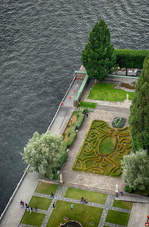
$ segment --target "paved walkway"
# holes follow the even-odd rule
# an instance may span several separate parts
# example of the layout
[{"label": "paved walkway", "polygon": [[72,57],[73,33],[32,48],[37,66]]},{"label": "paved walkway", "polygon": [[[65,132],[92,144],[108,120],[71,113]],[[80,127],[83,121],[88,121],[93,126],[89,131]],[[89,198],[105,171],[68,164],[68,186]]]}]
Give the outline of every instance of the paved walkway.
[{"label": "paved walkway", "polygon": [[26,202],[27,203],[29,203],[30,199],[31,199],[32,195],[34,192],[38,182],[38,174],[34,173],[28,173],[23,181],[23,182],[20,187],[14,198],[7,211],[5,215],[0,224],[1,227],[17,227],[19,224],[24,213],[24,209],[21,209],[20,206],[20,201],[22,200]]},{"label": "paved walkway", "polygon": [[[125,226],[116,224],[108,223],[107,224],[106,219],[108,212],[108,210],[113,210],[122,212],[126,213],[130,213],[130,210],[122,209],[117,207],[113,207],[113,203],[115,198],[116,197],[112,195],[108,195],[106,200],[105,204],[101,204],[92,202],[88,202],[87,204],[84,204],[84,206],[89,206],[102,208],[103,209],[102,213],[98,227],[103,227],[104,225],[108,225],[112,227],[127,227]],[[75,204],[81,204],[83,203],[79,200],[69,198],[65,198],[64,196],[67,188],[65,185],[59,185],[55,195],[56,199],[56,200],[60,200],[68,202]],[[41,227],[46,227],[46,226],[51,215],[53,210],[53,209],[52,205],[54,201],[55,203],[55,199],[52,199],[51,205],[50,205],[48,210],[41,210],[37,209],[36,213],[43,213],[45,214],[45,218]],[[50,195],[48,195],[37,193],[35,193],[32,195],[47,198],[51,198]],[[19,227],[33,227],[30,225],[20,224]]]}]

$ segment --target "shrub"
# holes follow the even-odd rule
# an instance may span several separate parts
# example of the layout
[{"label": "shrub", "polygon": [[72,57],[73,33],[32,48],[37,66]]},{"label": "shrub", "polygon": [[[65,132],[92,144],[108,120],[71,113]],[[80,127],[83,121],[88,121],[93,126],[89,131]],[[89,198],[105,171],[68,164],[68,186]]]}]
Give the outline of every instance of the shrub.
[{"label": "shrub", "polygon": [[70,147],[75,139],[77,135],[76,131],[73,131],[69,136],[66,142],[67,147]]},{"label": "shrub", "polygon": [[119,117],[115,117],[112,122],[112,126],[115,128],[123,128],[126,122],[126,119],[124,118]]},{"label": "shrub", "polygon": [[124,189],[126,193],[127,192],[129,193],[133,192],[133,189],[127,185],[126,185]]},{"label": "shrub", "polygon": [[143,67],[143,63],[146,56],[149,55],[149,51],[147,50],[140,50],[124,49],[115,49],[116,61],[118,65],[122,68],[124,67],[127,68],[137,68],[142,69]]}]

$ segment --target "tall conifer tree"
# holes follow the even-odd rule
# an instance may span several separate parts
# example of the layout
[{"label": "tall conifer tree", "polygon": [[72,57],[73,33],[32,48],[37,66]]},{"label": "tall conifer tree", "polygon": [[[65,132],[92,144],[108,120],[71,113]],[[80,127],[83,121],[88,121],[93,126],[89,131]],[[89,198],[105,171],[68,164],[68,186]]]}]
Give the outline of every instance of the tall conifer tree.
[{"label": "tall conifer tree", "polygon": [[144,61],[143,69],[142,73],[137,82],[135,95],[130,109],[130,118],[129,116],[130,131],[132,136],[133,144],[134,151],[138,150],[142,148],[146,150],[148,150],[147,151],[149,155],[149,57],[146,57]]},{"label": "tall conifer tree", "polygon": [[90,33],[88,43],[85,47],[82,53],[82,62],[86,70],[89,77],[99,79],[97,80],[102,80],[107,76],[109,72],[111,72],[113,67],[115,67],[116,59],[113,46],[110,41],[110,32],[106,24],[102,18],[98,24],[97,22],[93,29]]}]

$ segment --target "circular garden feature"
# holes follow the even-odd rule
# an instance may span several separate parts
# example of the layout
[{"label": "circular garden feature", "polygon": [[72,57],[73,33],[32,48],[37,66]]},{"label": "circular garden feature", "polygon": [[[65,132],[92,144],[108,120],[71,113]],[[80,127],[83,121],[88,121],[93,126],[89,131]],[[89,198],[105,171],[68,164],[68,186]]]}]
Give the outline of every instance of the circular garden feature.
[{"label": "circular garden feature", "polygon": [[83,226],[79,223],[75,221],[69,221],[66,223],[59,226],[62,227],[81,227]]}]

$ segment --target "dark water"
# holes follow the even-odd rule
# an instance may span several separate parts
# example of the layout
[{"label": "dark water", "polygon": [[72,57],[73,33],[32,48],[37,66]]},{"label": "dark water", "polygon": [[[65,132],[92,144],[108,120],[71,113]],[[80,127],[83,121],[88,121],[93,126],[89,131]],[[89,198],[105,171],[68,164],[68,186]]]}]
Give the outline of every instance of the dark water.
[{"label": "dark water", "polygon": [[110,28],[112,41],[115,47],[122,48],[149,49],[149,1],[147,0],[84,0],[34,0],[1,0],[0,3],[0,214],[4,208],[15,187],[23,173],[24,165],[21,160],[20,154],[23,150],[24,146],[32,135],[34,131],[44,132],[47,128],[49,123],[52,119],[59,103],[65,92],[72,78],[74,70],[78,69],[80,65],[80,57],[82,49],[87,41],[89,32],[96,21],[103,17]]}]

